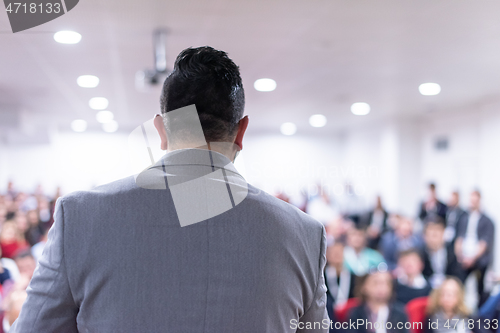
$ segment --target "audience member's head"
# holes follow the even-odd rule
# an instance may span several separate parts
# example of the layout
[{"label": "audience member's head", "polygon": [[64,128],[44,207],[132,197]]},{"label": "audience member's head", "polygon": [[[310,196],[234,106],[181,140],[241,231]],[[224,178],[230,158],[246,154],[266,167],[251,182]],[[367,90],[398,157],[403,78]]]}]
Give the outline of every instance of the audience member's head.
[{"label": "audience member's head", "polygon": [[424,234],[424,241],[427,249],[433,252],[437,251],[443,248],[445,244],[444,233],[445,235],[445,227],[444,223],[443,223],[436,219],[437,220],[428,220],[425,225]]},{"label": "audience member's head", "polygon": [[448,206],[451,207],[455,207],[459,206],[460,202],[460,196],[458,191],[453,191],[451,194],[450,198],[448,202]]},{"label": "audience member's head", "polygon": [[481,193],[477,190],[476,190],[472,192],[470,196],[470,207],[471,211],[476,211],[480,210],[481,202]]},{"label": "audience member's head", "polygon": [[352,226],[347,232],[347,245],[353,248],[356,252],[360,252],[362,250],[366,247],[367,236],[366,233],[366,229],[358,226]]},{"label": "audience member's head", "polygon": [[31,278],[33,275],[34,271],[36,267],[36,261],[29,250],[19,252],[14,259],[18,267],[19,271],[20,274],[27,277]]},{"label": "audience member's head", "polygon": [[357,292],[358,296],[362,301],[364,303],[387,304],[390,302],[393,296],[393,282],[392,275],[387,271],[383,272],[379,271],[375,271],[359,279],[357,283]]},{"label": "audience member's head", "polygon": [[14,243],[20,241],[22,237],[21,236],[18,228],[16,222],[12,220],[8,220],[3,223],[0,233],[0,242],[5,243],[3,244],[10,243]]},{"label": "audience member's head", "polygon": [[28,221],[28,225],[31,226],[35,226],[39,224],[39,218],[38,211],[36,210],[31,210],[27,212],[26,215]]},{"label": "audience member's head", "polygon": [[465,294],[463,285],[459,279],[455,277],[447,277],[443,282],[440,287],[432,291],[428,305],[427,312],[432,315],[443,311],[449,318],[455,315],[466,316],[470,313],[464,301],[464,294]]},{"label": "audience member's head", "polygon": [[342,269],[344,261],[343,258],[344,245],[342,243],[338,242],[334,242],[332,245],[328,246],[326,253],[327,264],[338,269]]},{"label": "audience member's head", "polygon": [[402,273],[410,279],[412,279],[422,273],[424,266],[420,253],[416,250],[407,250],[399,253],[398,261],[398,265]]},{"label": "audience member's head", "polygon": [[435,183],[431,183],[433,182],[429,183],[428,188],[429,199],[430,201],[434,201],[437,200],[436,190],[436,186]]},{"label": "audience member's head", "polygon": [[395,233],[397,237],[401,239],[405,239],[411,236],[413,232],[413,220],[407,217],[401,217],[397,223],[395,227]]},{"label": "audience member's head", "polygon": [[28,220],[26,214],[23,212],[20,211],[16,213],[15,217],[15,221],[20,232],[25,232],[29,227]]},{"label": "audience member's head", "polygon": [[399,222],[402,217],[400,214],[390,213],[392,214],[389,214],[387,222],[390,228],[391,228],[394,230],[399,223]]},{"label": "audience member's head", "polygon": [[[225,52],[205,46],[196,48],[189,48],[182,51],[177,57],[174,64],[174,69],[164,82],[161,98],[161,110],[162,114],[187,106],[195,104],[204,134],[207,142],[233,142],[237,132],[239,122],[243,115],[245,100],[244,90],[238,66],[231,60]],[[170,122],[166,124],[166,133],[170,144],[178,146],[191,139],[190,129],[181,129],[177,126],[182,126],[182,122],[176,122],[176,118],[169,118]]]},{"label": "audience member's head", "polygon": [[346,227],[350,224],[341,217],[338,217],[329,222],[325,227],[326,231],[327,234],[333,238],[337,242],[345,242],[345,236],[348,228]]}]

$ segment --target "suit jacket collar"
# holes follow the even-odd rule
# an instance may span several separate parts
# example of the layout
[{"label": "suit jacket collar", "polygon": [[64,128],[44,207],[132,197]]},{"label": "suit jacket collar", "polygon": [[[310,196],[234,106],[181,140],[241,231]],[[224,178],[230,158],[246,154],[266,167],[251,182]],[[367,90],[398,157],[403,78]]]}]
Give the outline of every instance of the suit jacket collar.
[{"label": "suit jacket collar", "polygon": [[239,173],[232,162],[224,155],[218,152],[206,149],[190,148],[185,149],[179,149],[167,153],[157,162],[151,168],[162,168],[165,166],[181,166],[198,165],[211,167],[213,171],[220,169],[225,169],[226,171],[230,171],[239,175]]}]

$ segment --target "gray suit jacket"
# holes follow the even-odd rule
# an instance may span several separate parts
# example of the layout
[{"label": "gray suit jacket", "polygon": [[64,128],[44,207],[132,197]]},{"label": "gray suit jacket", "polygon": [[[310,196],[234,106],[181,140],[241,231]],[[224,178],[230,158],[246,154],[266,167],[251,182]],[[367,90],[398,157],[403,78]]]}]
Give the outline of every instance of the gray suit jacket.
[{"label": "gray suit jacket", "polygon": [[[138,187],[133,176],[91,190],[72,193],[57,201],[54,224],[49,232],[48,241],[28,288],[28,297],[9,333],[69,333],[76,332],[95,333],[212,332],[216,333],[229,332],[327,332],[326,289],[324,279],[326,240],[324,226],[294,207],[250,185],[245,200],[228,211],[198,223],[181,227],[169,189],[152,190]],[[164,175],[184,177],[195,176],[232,165],[226,157],[217,153],[211,153],[212,162],[201,166],[193,155],[168,153],[158,162],[163,174],[157,181],[163,181]],[[243,177],[233,172],[226,172],[227,181],[237,183]],[[308,330],[299,327],[316,327]]]}]

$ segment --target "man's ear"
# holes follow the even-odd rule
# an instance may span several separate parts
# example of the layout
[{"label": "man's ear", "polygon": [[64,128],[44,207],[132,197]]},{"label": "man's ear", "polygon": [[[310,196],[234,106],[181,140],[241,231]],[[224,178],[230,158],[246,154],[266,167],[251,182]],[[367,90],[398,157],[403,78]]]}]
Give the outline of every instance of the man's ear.
[{"label": "man's ear", "polygon": [[167,142],[167,138],[165,126],[163,122],[163,118],[161,115],[157,114],[154,119],[154,125],[156,129],[157,130],[161,140],[161,149],[166,151],[168,146]]},{"label": "man's ear", "polygon": [[235,139],[234,144],[236,144],[242,151],[243,147],[242,143],[244,135],[248,125],[249,120],[248,116],[244,116],[239,122],[238,129]]}]

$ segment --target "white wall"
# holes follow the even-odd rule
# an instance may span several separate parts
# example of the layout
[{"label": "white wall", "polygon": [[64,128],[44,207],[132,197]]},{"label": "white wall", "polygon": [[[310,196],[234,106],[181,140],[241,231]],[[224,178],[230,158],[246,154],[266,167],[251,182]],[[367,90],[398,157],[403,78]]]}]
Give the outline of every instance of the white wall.
[{"label": "white wall", "polygon": [[48,193],[54,193],[56,186],[61,186],[64,193],[86,189],[124,177],[131,174],[127,151],[127,136],[122,134],[92,133],[54,133],[51,138],[51,144],[0,146],[0,191],[4,190],[8,180],[13,180],[16,186],[20,190],[31,192],[40,183]]}]

